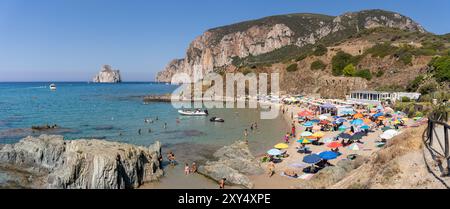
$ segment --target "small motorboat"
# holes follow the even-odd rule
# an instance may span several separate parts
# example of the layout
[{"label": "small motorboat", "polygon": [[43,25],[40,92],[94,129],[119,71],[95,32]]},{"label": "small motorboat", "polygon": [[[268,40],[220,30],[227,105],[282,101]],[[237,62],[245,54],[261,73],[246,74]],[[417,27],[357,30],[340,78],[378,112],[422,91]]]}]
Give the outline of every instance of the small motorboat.
[{"label": "small motorboat", "polygon": [[212,122],[223,122],[221,123],[225,122],[224,119],[215,117],[213,117],[209,120]]},{"label": "small motorboat", "polygon": [[208,114],[209,113],[205,110],[206,111],[198,110],[193,111],[187,110],[178,110],[179,114],[186,116],[207,116]]},{"label": "small motorboat", "polygon": [[54,90],[52,91],[56,90],[56,85],[54,84],[50,84],[49,88],[51,89],[49,90]]}]

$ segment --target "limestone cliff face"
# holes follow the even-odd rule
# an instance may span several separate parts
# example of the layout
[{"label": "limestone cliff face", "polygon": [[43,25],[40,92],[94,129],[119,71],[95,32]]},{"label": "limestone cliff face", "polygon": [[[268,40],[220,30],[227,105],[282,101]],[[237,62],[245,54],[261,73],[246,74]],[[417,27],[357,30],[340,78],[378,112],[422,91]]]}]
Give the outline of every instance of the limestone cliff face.
[{"label": "limestone cliff face", "polygon": [[[116,189],[135,188],[146,182],[154,181],[163,175],[158,158],[160,155],[161,144],[158,142],[149,147],[143,147],[126,144],[97,140],[79,140],[65,141],[62,136],[55,136],[43,135],[39,137],[28,137],[15,144],[8,144],[0,147],[0,167],[11,167],[15,170],[23,172],[29,172],[31,175],[31,179],[39,177],[43,181],[38,185],[31,180],[26,184],[31,184],[38,188],[88,189]],[[21,185],[26,187],[29,185]]]},{"label": "limestone cliff face", "polygon": [[121,81],[120,71],[118,70],[113,70],[111,66],[109,65],[104,65],[101,70],[98,74],[94,76],[93,81],[93,82],[98,83],[120,83]]},{"label": "limestone cliff face", "polygon": [[170,82],[172,77],[176,73],[187,73],[192,79],[194,74],[203,75],[213,71],[218,68],[223,68],[233,65],[234,59],[265,54],[288,46],[303,47],[317,42],[326,39],[337,41],[361,30],[377,27],[390,27],[414,31],[425,32],[424,28],[409,18],[396,13],[379,10],[368,10],[364,11],[344,14],[336,17],[313,14],[295,14],[269,17],[257,20],[244,22],[232,25],[217,28],[209,30],[194,40],[190,45],[186,53],[186,58],[171,61],[164,70],[157,75],[157,81],[166,82]]}]

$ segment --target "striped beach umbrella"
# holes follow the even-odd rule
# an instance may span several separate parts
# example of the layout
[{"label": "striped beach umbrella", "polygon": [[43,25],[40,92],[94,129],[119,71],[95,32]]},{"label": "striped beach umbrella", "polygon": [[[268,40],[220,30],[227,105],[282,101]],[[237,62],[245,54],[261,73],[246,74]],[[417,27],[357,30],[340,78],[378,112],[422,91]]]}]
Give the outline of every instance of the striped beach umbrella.
[{"label": "striped beach umbrella", "polygon": [[351,144],[348,148],[349,150],[358,151],[363,149],[363,146],[361,144],[357,143],[355,143]]},{"label": "striped beach umbrella", "polygon": [[305,144],[309,144],[313,143],[309,140],[304,138],[297,140],[298,143]]},{"label": "striped beach umbrella", "polygon": [[303,137],[308,137],[313,135],[313,133],[306,131],[304,132],[303,132],[299,135]]}]

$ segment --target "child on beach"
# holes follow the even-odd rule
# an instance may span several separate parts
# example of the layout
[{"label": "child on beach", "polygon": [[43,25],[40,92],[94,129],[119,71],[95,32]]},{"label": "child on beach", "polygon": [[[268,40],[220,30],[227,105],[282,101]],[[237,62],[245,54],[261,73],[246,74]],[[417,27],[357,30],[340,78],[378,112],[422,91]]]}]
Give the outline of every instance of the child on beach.
[{"label": "child on beach", "polygon": [[286,133],[285,137],[284,135],[284,139],[285,143],[289,144],[289,133]]},{"label": "child on beach", "polygon": [[219,182],[219,187],[220,189],[224,189],[226,178],[222,178]]},{"label": "child on beach", "polygon": [[189,175],[190,171],[190,169],[188,163],[185,163],[185,167],[184,171],[185,175]]},{"label": "child on beach", "polygon": [[197,171],[197,166],[195,162],[192,163],[191,173],[196,173]]}]

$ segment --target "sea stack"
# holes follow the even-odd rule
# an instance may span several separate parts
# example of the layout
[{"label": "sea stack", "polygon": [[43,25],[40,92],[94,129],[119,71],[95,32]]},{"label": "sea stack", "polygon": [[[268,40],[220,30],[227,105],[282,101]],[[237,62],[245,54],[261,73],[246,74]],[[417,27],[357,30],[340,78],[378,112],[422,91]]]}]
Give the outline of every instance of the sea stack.
[{"label": "sea stack", "polygon": [[100,72],[93,78],[93,82],[96,83],[120,83],[121,81],[120,71],[118,70],[113,70],[111,66],[109,65],[103,65],[103,66]]}]

